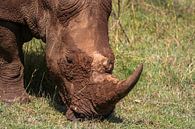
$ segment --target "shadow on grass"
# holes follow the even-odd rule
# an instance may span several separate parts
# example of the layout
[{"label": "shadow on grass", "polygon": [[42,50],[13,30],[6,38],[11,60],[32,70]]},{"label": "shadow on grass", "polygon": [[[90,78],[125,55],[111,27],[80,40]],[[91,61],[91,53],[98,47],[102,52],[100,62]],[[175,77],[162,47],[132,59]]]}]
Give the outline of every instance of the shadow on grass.
[{"label": "shadow on grass", "polygon": [[38,40],[33,39],[32,41],[24,45],[23,50],[24,48],[24,72],[25,76],[24,77],[25,87],[29,93],[38,97],[39,96],[49,96],[53,97],[54,94],[55,96],[55,86],[54,84],[49,78],[46,65],[45,56],[45,44]]},{"label": "shadow on grass", "polygon": [[57,87],[52,81],[49,76],[46,64],[45,57],[45,44],[43,43],[39,40],[34,39],[28,43],[24,44],[23,48],[24,54],[24,77],[25,87],[28,93],[33,96],[40,97],[44,97],[49,99],[50,101],[50,105],[54,107],[57,110],[61,112],[67,111],[63,108],[64,106],[58,93],[58,91]]},{"label": "shadow on grass", "polygon": [[106,119],[107,121],[111,123],[122,123],[123,121],[123,119],[115,115],[117,114],[113,113],[107,118]]}]

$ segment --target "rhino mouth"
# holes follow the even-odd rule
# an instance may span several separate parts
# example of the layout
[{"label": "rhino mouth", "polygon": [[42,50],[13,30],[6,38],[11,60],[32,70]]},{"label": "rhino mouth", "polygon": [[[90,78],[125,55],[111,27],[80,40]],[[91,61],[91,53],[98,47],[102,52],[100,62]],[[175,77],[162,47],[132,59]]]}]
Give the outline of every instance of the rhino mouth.
[{"label": "rhino mouth", "polygon": [[114,108],[113,106],[111,110],[110,110],[105,114],[100,114],[94,113],[96,114],[89,113],[85,114],[87,113],[82,113],[74,110],[74,109],[71,108],[67,110],[66,115],[67,119],[73,121],[79,121],[94,120],[104,120],[108,118],[114,113]]}]

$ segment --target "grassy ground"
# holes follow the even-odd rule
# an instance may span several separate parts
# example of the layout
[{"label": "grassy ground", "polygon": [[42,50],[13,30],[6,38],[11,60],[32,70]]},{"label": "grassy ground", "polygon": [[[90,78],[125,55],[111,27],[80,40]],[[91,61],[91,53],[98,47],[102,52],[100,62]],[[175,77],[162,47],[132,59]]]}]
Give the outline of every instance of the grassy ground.
[{"label": "grassy ground", "polygon": [[[157,0],[122,0],[120,12],[115,0],[113,7],[114,11],[110,20],[110,38],[112,47],[116,57],[116,62],[114,72],[120,79],[126,78],[132,71],[135,66],[141,62],[144,62],[144,72],[138,84],[128,96],[116,106],[115,114],[108,119],[102,122],[97,121],[79,122],[71,122],[67,121],[64,115],[55,109],[52,103],[53,97],[39,98],[31,96],[32,102],[24,105],[15,104],[10,106],[0,103],[0,128],[9,128],[13,129],[22,128],[88,128],[98,128],[102,129],[113,128],[150,128],[154,129],[158,128],[173,129],[191,129],[195,128],[195,0],[167,0],[163,1]],[[50,82],[47,76],[44,60],[44,45],[34,39],[30,44],[24,46],[26,67],[26,85],[28,90],[31,91],[31,86],[37,87],[37,93],[44,86],[50,86]],[[120,16],[118,20],[118,13]],[[37,62],[36,64],[32,62]]]}]

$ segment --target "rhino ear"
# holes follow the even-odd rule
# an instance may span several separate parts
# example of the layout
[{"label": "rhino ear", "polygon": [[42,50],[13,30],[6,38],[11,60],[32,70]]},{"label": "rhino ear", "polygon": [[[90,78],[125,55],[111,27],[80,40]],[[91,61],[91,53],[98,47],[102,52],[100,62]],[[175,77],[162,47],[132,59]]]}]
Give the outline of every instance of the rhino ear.
[{"label": "rhino ear", "polygon": [[68,109],[66,113],[66,116],[68,120],[72,121],[76,121],[77,119],[74,113],[71,109]]}]

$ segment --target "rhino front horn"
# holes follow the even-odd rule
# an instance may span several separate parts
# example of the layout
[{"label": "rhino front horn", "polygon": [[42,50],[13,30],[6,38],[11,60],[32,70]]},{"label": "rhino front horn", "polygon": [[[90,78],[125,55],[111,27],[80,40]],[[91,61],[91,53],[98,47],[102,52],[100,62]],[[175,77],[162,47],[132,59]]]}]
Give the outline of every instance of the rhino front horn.
[{"label": "rhino front horn", "polygon": [[117,86],[116,87],[116,92],[115,90],[116,95],[113,99],[113,101],[117,102],[127,95],[136,84],[139,79],[141,74],[143,70],[143,64],[142,64],[140,65],[139,65],[130,77],[126,80],[119,82]]}]

